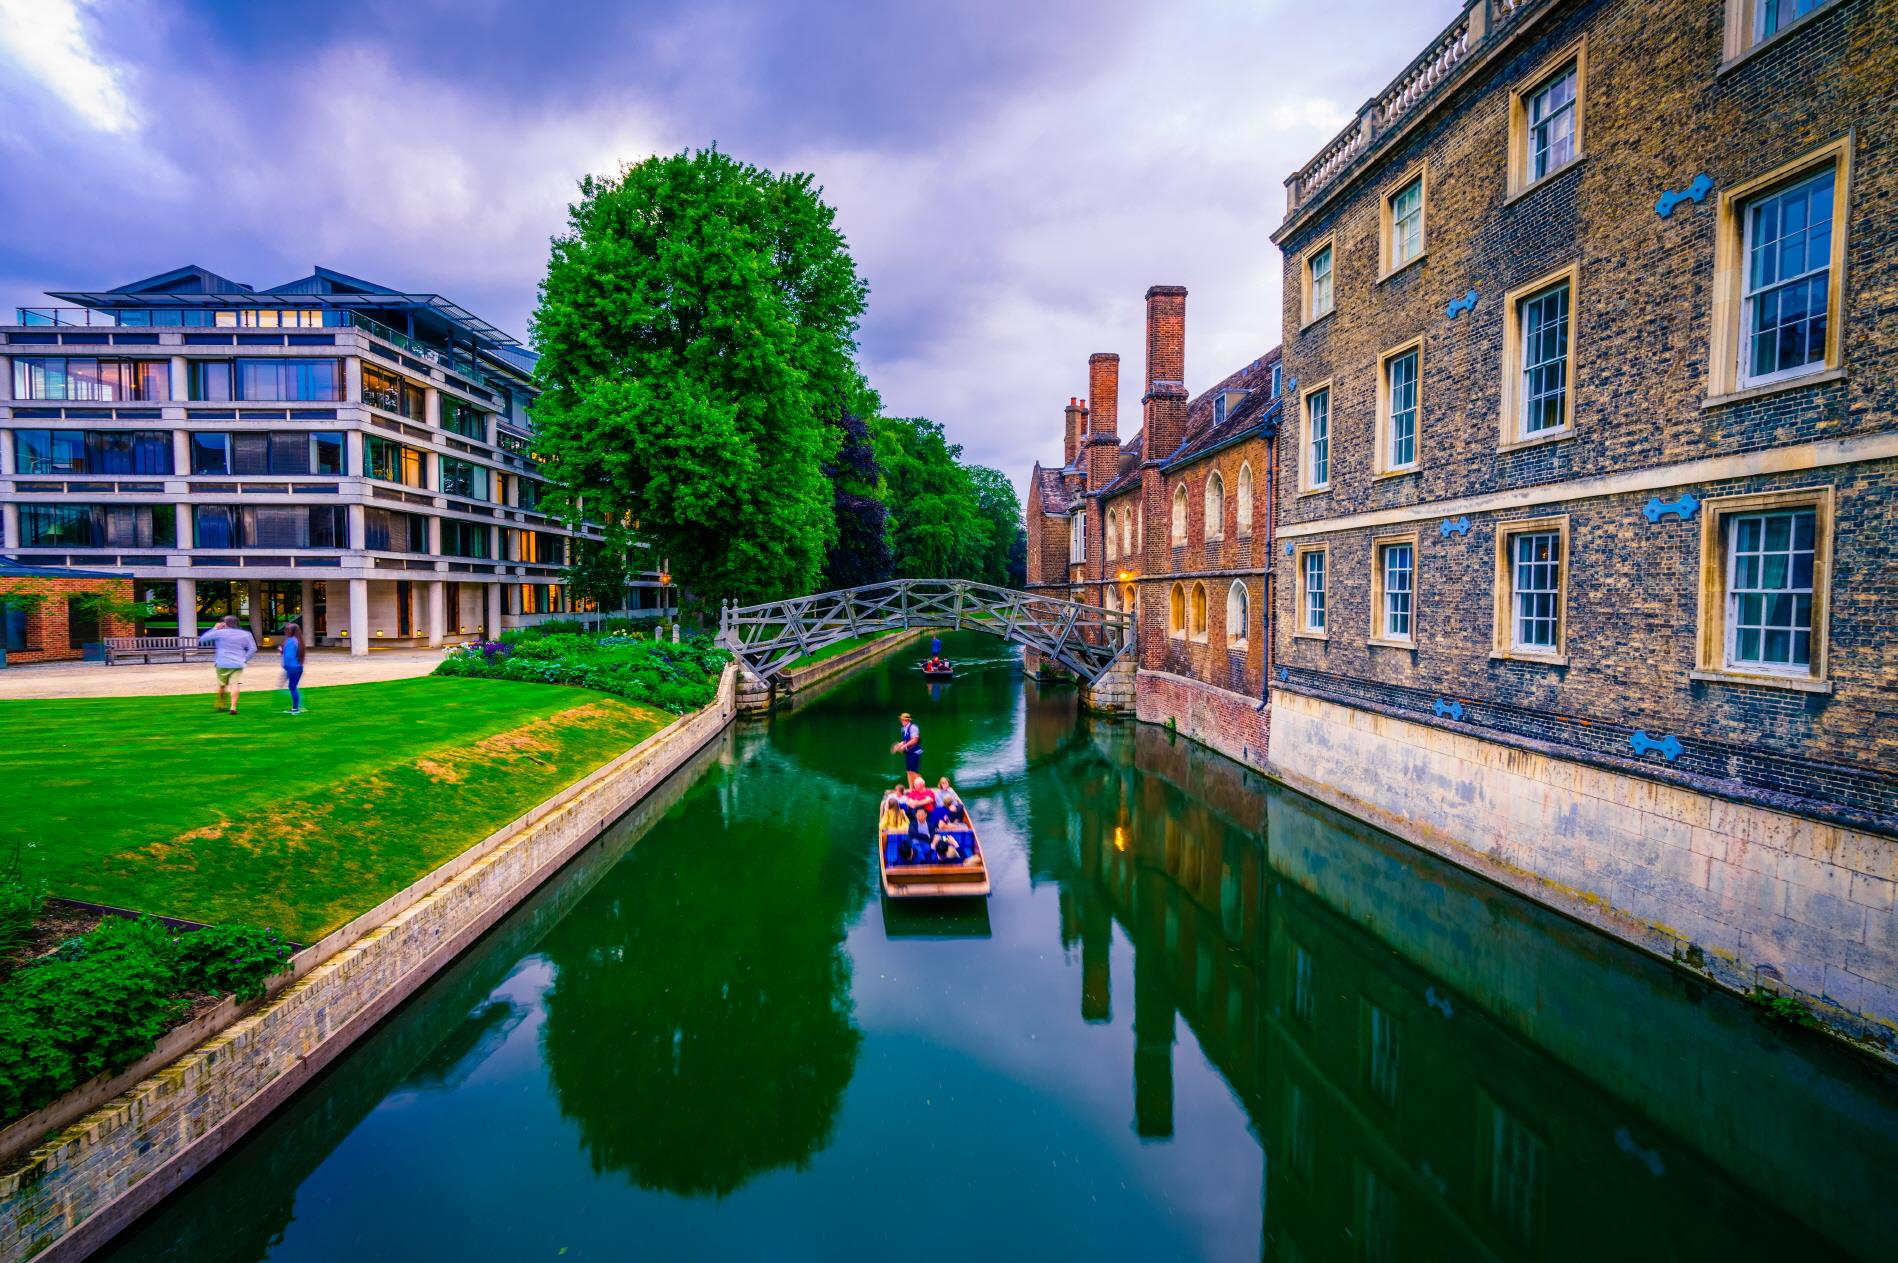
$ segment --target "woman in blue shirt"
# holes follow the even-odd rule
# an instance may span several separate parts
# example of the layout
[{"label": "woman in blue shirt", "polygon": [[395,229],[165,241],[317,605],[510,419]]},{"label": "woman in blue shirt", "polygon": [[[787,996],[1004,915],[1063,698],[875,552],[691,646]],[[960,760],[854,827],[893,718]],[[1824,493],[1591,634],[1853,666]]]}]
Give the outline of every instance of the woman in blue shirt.
[{"label": "woman in blue shirt", "polygon": [[291,709],[286,713],[294,715],[304,713],[301,701],[299,686],[304,667],[304,650],[300,623],[290,622],[284,629],[284,638],[281,651],[282,668],[286,679],[291,701]]}]

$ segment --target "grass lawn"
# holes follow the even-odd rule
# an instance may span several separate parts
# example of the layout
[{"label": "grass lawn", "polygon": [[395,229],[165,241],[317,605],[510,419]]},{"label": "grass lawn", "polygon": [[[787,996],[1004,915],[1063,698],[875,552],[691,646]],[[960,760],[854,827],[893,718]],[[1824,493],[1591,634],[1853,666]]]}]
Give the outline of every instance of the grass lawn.
[{"label": "grass lawn", "polygon": [[45,880],[51,894],[208,922],[253,921],[306,944],[339,926],[670,722],[672,715],[589,690],[507,681],[426,677],[304,690],[309,714],[286,716],[287,693],[248,691],[237,718],[215,711],[208,695],[0,702],[0,784],[7,788],[0,843],[24,837],[26,871]]},{"label": "grass lawn", "polygon": [[904,629],[892,629],[850,638],[830,644],[788,664],[786,669],[805,667],[856,649],[875,641],[904,633]]}]

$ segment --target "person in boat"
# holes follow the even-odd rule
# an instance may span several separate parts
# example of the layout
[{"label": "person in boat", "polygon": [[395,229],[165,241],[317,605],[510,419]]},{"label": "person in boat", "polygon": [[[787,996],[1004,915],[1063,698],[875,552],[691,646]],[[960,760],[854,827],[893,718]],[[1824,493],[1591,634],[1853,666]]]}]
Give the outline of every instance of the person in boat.
[{"label": "person in boat", "polygon": [[939,636],[932,637],[930,649],[932,663],[941,661],[942,642]]},{"label": "person in boat", "polygon": [[938,804],[937,796],[917,772],[910,772],[904,799],[907,806],[912,810],[934,811]]},{"label": "person in boat", "polygon": [[909,713],[905,712],[899,716],[899,741],[892,748],[892,752],[903,753],[905,760],[906,771],[913,780],[919,779],[920,760],[922,752],[920,731]]},{"label": "person in boat", "polygon": [[886,793],[882,801],[880,827],[885,834],[901,833],[906,830],[909,816],[909,809],[905,801],[906,787],[901,784]]},{"label": "person in boat", "polygon": [[898,859],[904,863],[922,862],[927,856],[934,853],[934,837],[929,826],[928,811],[919,807],[910,817],[906,834],[898,845]]},{"label": "person in boat", "polygon": [[946,672],[950,669],[949,664],[939,656],[933,656],[925,663],[925,670],[932,673]]},{"label": "person in boat", "polygon": [[942,820],[959,824],[966,824],[968,819],[965,807],[947,779],[945,776],[939,780],[936,790],[936,797]]},{"label": "person in boat", "polygon": [[931,844],[932,852],[938,862],[953,863],[960,862],[964,853],[962,840],[945,824],[936,831]]}]

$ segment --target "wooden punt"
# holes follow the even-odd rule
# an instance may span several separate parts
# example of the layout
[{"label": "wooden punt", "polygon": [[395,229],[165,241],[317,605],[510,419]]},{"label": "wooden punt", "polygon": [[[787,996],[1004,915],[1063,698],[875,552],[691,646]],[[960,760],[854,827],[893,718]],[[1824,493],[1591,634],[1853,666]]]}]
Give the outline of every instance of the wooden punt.
[{"label": "wooden punt", "polygon": [[918,662],[917,669],[928,679],[953,679],[955,673],[953,664],[945,660],[943,667],[939,669],[931,669],[927,661]]},{"label": "wooden punt", "polygon": [[992,891],[985,854],[971,821],[967,831],[973,853],[959,863],[891,864],[879,806],[875,837],[876,849],[884,894],[894,899],[929,898],[975,898],[988,896]]}]

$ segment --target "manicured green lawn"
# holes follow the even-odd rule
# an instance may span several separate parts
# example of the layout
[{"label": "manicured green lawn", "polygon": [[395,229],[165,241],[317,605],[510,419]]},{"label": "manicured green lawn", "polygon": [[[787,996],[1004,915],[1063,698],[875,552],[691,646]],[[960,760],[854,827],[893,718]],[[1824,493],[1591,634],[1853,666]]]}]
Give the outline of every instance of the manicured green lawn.
[{"label": "manicured green lawn", "polygon": [[249,692],[237,717],[215,711],[208,695],[0,702],[0,839],[24,837],[26,870],[43,878],[52,894],[208,922],[248,921],[270,926],[305,944],[344,923],[665,725],[672,716],[589,690],[505,681],[427,677],[305,690],[307,715],[287,716],[283,692]]},{"label": "manicured green lawn", "polygon": [[810,665],[858,648],[874,641],[901,634],[900,630],[894,629],[846,639],[826,646],[789,664],[788,669],[794,669]]}]

